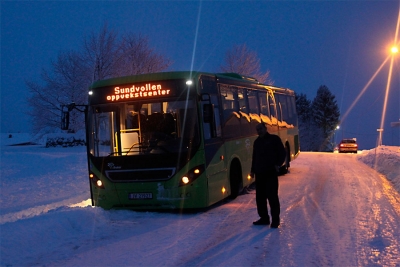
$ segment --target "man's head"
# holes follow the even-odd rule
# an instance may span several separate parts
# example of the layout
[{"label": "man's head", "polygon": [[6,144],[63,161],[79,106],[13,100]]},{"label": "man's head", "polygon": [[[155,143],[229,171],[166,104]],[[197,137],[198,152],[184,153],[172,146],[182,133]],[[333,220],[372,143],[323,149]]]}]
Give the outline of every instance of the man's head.
[{"label": "man's head", "polygon": [[267,131],[266,127],[264,123],[259,123],[258,125],[257,123],[256,130],[259,136],[263,136],[265,135]]}]

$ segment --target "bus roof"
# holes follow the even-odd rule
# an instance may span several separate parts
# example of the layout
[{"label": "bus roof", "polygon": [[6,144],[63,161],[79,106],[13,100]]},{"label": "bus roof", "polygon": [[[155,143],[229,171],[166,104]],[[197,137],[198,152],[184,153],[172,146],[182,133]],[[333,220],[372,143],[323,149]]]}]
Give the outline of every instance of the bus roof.
[{"label": "bus roof", "polygon": [[124,84],[140,82],[152,81],[161,80],[188,79],[193,79],[197,77],[202,74],[215,75],[210,73],[205,73],[185,71],[177,71],[175,72],[164,72],[152,73],[136,75],[111,78],[94,82],[90,87],[91,89],[94,88],[108,86],[118,84]]},{"label": "bus roof", "polygon": [[206,72],[186,71],[175,71],[171,72],[164,72],[152,73],[136,75],[111,78],[94,82],[89,89],[101,87],[110,86],[117,84],[125,84],[160,80],[191,79],[197,80],[201,75],[211,76],[216,78],[217,81],[222,82],[229,83],[235,80],[235,84],[246,86],[250,86],[254,88],[263,89],[268,89],[272,90],[277,93],[294,94],[294,91],[286,88],[276,87],[272,85],[267,85],[259,83],[256,78],[241,75],[237,73],[210,73]]},{"label": "bus roof", "polygon": [[290,89],[281,87],[277,87],[272,85],[268,85],[260,83],[256,78],[252,77],[245,76],[235,73],[218,73],[214,75],[216,75],[217,79],[223,81],[224,79],[231,80],[233,79],[245,86],[250,84],[260,89],[262,88],[264,89],[268,89],[272,90],[276,93],[280,93],[285,94],[294,95],[294,91]]}]

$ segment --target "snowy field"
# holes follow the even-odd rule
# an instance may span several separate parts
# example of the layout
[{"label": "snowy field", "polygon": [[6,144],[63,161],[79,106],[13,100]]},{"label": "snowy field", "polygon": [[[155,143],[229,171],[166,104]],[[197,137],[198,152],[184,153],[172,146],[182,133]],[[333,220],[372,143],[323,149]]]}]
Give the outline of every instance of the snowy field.
[{"label": "snowy field", "polygon": [[85,147],[58,148],[44,148],[43,144],[19,146],[11,145],[31,142],[31,136],[22,134],[13,134],[12,138],[2,133],[1,144],[0,227],[0,266],[400,266],[400,151],[400,147],[381,146],[377,149],[361,151],[357,154],[318,153],[304,152],[293,162],[289,174],[280,177],[281,216],[282,224],[279,230],[251,225],[257,218],[254,189],[232,201],[225,201],[207,210],[194,213],[112,211],[106,211],[90,206]]}]

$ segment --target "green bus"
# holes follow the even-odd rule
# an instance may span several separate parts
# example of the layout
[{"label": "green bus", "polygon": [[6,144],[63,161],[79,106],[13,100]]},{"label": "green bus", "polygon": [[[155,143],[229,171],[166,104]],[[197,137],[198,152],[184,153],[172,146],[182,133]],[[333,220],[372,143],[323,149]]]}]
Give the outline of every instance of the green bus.
[{"label": "green bus", "polygon": [[232,73],[211,74],[213,73],[187,72],[166,72],[114,78],[96,82],[90,87],[88,104],[86,108],[86,126],[89,175],[92,204],[107,209],[117,208],[138,210],[161,209],[186,209],[207,207],[228,197],[235,198],[246,187],[255,181],[250,176],[253,143],[257,135],[255,129],[256,124],[264,121],[270,133],[279,135],[287,151],[287,158],[281,169],[281,173],[286,173],[291,163],[299,154],[298,127],[294,91],[261,84],[257,80]]}]

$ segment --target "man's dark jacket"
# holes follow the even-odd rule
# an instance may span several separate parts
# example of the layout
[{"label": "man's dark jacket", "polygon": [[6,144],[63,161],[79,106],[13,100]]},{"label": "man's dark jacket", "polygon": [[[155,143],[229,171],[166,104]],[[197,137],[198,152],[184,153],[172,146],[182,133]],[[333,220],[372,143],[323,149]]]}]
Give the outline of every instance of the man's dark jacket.
[{"label": "man's dark jacket", "polygon": [[270,134],[267,132],[263,137],[259,137],[254,141],[252,162],[251,171],[253,173],[261,173],[269,171],[274,170],[276,166],[280,167],[284,163],[286,156],[286,152],[281,140],[277,135]]}]

